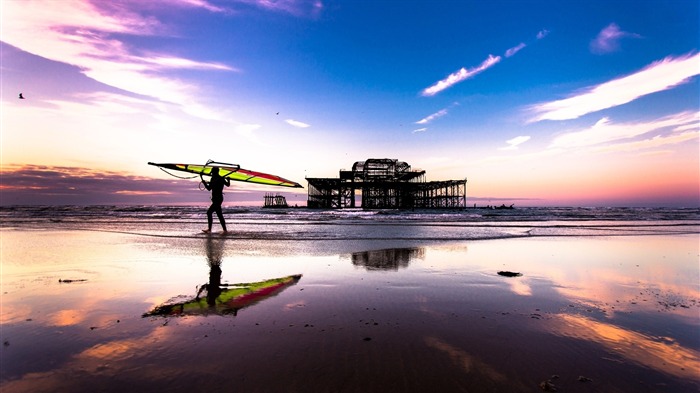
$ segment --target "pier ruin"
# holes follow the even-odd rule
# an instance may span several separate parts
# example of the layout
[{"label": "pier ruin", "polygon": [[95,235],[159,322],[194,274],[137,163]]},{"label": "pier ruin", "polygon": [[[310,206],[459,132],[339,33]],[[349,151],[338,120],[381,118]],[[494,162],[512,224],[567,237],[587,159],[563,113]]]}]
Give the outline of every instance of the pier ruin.
[{"label": "pier ruin", "polygon": [[[425,170],[411,169],[410,165],[396,159],[368,159],[353,163],[352,170],[339,170],[339,178],[308,178],[308,193],[307,206],[311,208],[352,208],[359,207],[367,209],[413,209],[417,208],[438,209],[466,208],[466,180],[425,181]],[[356,195],[359,190],[361,194],[360,206],[356,206]]]},{"label": "pier ruin", "polygon": [[285,197],[281,195],[277,194],[266,193],[264,197],[264,203],[263,207],[268,208],[285,208],[289,207]]}]

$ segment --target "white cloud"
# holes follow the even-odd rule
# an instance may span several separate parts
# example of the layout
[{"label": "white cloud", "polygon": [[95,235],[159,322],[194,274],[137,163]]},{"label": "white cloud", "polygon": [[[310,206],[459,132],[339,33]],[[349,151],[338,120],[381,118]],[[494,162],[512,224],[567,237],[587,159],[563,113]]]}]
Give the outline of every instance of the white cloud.
[{"label": "white cloud", "polygon": [[297,16],[307,16],[316,17],[323,9],[323,3],[319,0],[234,0],[234,2],[238,3],[251,5],[271,11],[284,12]]},{"label": "white cloud", "polygon": [[212,12],[223,12],[225,13],[230,11],[226,9],[221,7],[219,7],[214,5],[205,0],[176,0],[175,3],[179,2],[184,5],[191,6],[197,8],[202,8]]},{"label": "white cloud", "polygon": [[[588,129],[567,133],[556,137],[547,148],[541,150],[523,154],[490,156],[477,162],[480,164],[489,164],[525,161],[539,161],[552,157],[580,152],[597,153],[634,152],[657,154],[661,147],[685,142],[700,138],[700,112],[683,112],[673,115],[644,122],[615,124],[609,118],[604,118]],[[517,137],[506,142],[522,140],[527,137]],[[507,147],[499,150],[514,150]],[[647,152],[655,148],[657,152]]]},{"label": "white cloud", "polygon": [[306,128],[310,127],[310,125],[296,120],[290,119],[285,120],[285,122],[292,126],[299,128]]},{"label": "white cloud", "polygon": [[[667,136],[657,135],[651,138],[643,140],[617,144],[609,146],[605,146],[597,148],[593,151],[600,152],[604,152],[608,153],[613,152],[627,152],[648,149],[654,149],[663,146],[680,143],[700,138],[700,130],[692,131],[669,135]],[[658,152],[652,152],[648,154],[658,154]]]},{"label": "white cloud", "polygon": [[519,147],[518,146],[526,142],[532,138],[529,136],[518,136],[507,141],[505,142],[509,145],[506,147],[501,148],[498,150],[515,150]]},{"label": "white cloud", "polygon": [[[154,17],[137,14],[138,10],[127,10],[123,7],[117,7],[110,3],[94,3],[86,1],[37,1],[27,2],[3,2],[3,41],[25,51],[45,58],[79,67],[85,75],[104,84],[134,93],[181,105],[185,109],[197,113],[205,111],[196,108],[200,94],[197,86],[168,75],[171,70],[188,69],[234,71],[232,67],[220,63],[200,61],[175,56],[165,53],[150,53],[128,43],[122,36],[153,36],[172,33]],[[198,6],[207,9],[213,8],[205,1],[190,0],[182,1],[180,5]]]},{"label": "white cloud", "polygon": [[612,23],[599,32],[598,36],[590,42],[590,49],[592,53],[599,54],[604,54],[617,51],[619,48],[619,40],[626,37],[635,38],[642,38],[639,34],[622,31],[616,23]]},{"label": "white cloud", "polygon": [[167,69],[190,69],[213,70],[221,70],[228,71],[235,70],[231,67],[220,63],[214,63],[200,62],[182,58],[172,57],[167,57],[156,55],[155,54],[151,57],[134,57],[135,60],[142,61],[144,65],[154,66],[158,68]]},{"label": "white cloud", "polygon": [[525,43],[520,43],[520,44],[507,50],[504,55],[508,58],[514,55],[527,46],[526,45]]},{"label": "white cloud", "polygon": [[[473,77],[482,72],[490,68],[502,60],[500,56],[489,55],[480,65],[469,69],[463,67],[459,70],[451,74],[429,87],[424,89],[421,93],[422,96],[433,96],[442,91],[460,82]],[[517,45],[506,50],[505,55],[506,58],[512,57],[527,46],[524,42]],[[543,30],[537,33],[537,39],[541,39],[545,37],[549,34],[549,30]]]},{"label": "white cloud", "polygon": [[235,133],[251,142],[259,145],[263,145],[263,143],[260,139],[256,131],[260,129],[262,125],[256,124],[247,124],[242,123],[234,125],[233,129]]},{"label": "white cloud", "polygon": [[416,133],[423,132],[427,131],[428,128],[424,128],[426,127],[422,128],[421,128],[413,130],[412,133]]},{"label": "white cloud", "polygon": [[416,122],[416,124],[427,124],[432,121],[447,114],[449,109],[445,108],[426,117]]},{"label": "white cloud", "polygon": [[599,85],[587,88],[580,93],[565,99],[537,104],[529,108],[533,111],[540,114],[530,120],[534,122],[544,120],[561,120],[574,119],[590,113],[628,103],[646,95],[666,90],[687,82],[691,77],[700,74],[700,54],[688,55],[678,57],[669,57],[651,64],[645,68],[633,74],[606,82]]},{"label": "white cloud", "polygon": [[432,96],[460,82],[473,77],[496,64],[501,60],[500,56],[489,55],[487,59],[482,62],[479,66],[470,69],[462,68],[458,71],[449,75],[449,76],[444,79],[437,82],[433,85],[423,90],[422,95],[425,96]]},{"label": "white cloud", "polygon": [[695,131],[689,131],[697,133],[700,126],[700,112],[684,112],[647,122],[614,124],[609,118],[603,118],[590,128],[579,131],[567,133],[556,137],[549,146],[551,148],[563,148],[567,149],[587,147],[623,141],[628,142],[627,140],[652,132],[659,132],[662,130],[667,130],[666,132],[676,133],[687,132],[688,128]]}]

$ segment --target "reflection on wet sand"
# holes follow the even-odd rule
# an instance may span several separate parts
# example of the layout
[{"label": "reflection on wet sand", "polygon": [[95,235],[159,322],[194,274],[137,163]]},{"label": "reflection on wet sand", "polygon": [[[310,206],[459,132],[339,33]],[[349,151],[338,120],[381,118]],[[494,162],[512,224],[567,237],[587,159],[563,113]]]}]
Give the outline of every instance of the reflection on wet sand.
[{"label": "reflection on wet sand", "polygon": [[[466,374],[476,374],[489,381],[501,384],[508,381],[506,375],[500,372],[490,365],[485,363],[469,353],[442,340],[435,337],[426,337],[425,342],[428,347],[435,349],[443,353],[449,357],[455,366],[459,368]],[[520,390],[525,386],[513,390]]]},{"label": "reflection on wet sand", "polygon": [[[221,282],[222,272],[221,268],[224,243],[224,239],[215,239],[209,236],[206,241],[206,251],[207,261],[210,268],[209,281],[199,288],[195,297],[182,302],[168,303],[158,306],[143,315],[143,317],[160,316],[200,315],[217,314],[224,315],[228,314],[237,315],[238,311],[270,297],[275,296],[288,287],[296,284],[301,278],[301,274],[264,280],[258,282],[229,284]],[[200,296],[206,291],[206,297]]]},{"label": "reflection on wet sand", "polygon": [[[173,332],[162,326],[158,326],[144,336],[124,339],[117,339],[96,344],[74,354],[57,367],[44,371],[27,373],[20,378],[4,382],[0,390],[4,393],[25,392],[82,392],[89,386],[92,391],[125,391],[126,386],[133,386],[134,381],[151,381],[152,388],[147,390],[154,391],[161,390],[158,386],[169,380],[174,380],[182,373],[181,369],[166,366],[134,367],[134,365],[145,364],[144,358],[149,356],[145,348],[152,348],[155,343],[164,342],[170,339],[169,334]],[[130,381],[123,386],[124,380]]]},{"label": "reflection on wet sand", "polygon": [[559,314],[555,334],[586,340],[602,345],[617,355],[635,363],[683,378],[698,378],[700,374],[700,352],[681,345],[672,338],[666,337],[652,337],[608,323],[603,322],[577,315]]},{"label": "reflection on wet sand", "polygon": [[425,256],[425,248],[396,248],[352,253],[351,258],[353,265],[365,267],[368,270],[390,270],[397,271],[401,268],[407,268],[413,259],[423,259]]},{"label": "reflection on wet sand", "polygon": [[[12,274],[3,274],[2,321],[2,368],[0,392],[106,391],[200,391],[233,387],[241,391],[502,391],[525,392],[540,391],[543,382],[554,375],[562,376],[552,384],[566,392],[695,391],[700,384],[700,344],[698,337],[697,237],[658,237],[547,239],[515,239],[469,242],[449,243],[421,247],[423,242],[392,250],[390,244],[375,245],[380,251],[343,243],[330,256],[326,250],[300,255],[270,253],[265,242],[220,238],[164,239],[76,232],[81,240],[67,245],[59,234],[40,248],[26,247],[26,259],[44,263],[37,267],[16,262]],[[58,285],[65,271],[89,271],[92,279],[76,285]],[[87,259],[72,260],[77,244],[91,244]],[[283,277],[277,283],[226,284],[234,281],[255,281],[263,277]],[[97,241],[107,250],[101,259],[93,259],[92,249]],[[179,293],[188,294],[168,301],[159,314],[154,306]],[[61,264],[53,265],[47,255],[68,256]],[[505,277],[496,273],[503,270],[522,272],[523,276]],[[2,239],[17,248],[18,233]],[[255,303],[235,318],[215,316],[228,315]],[[290,289],[298,272],[305,278]],[[369,250],[353,254],[338,250]],[[255,286],[269,293],[256,293]],[[239,296],[235,290],[249,291]]]}]

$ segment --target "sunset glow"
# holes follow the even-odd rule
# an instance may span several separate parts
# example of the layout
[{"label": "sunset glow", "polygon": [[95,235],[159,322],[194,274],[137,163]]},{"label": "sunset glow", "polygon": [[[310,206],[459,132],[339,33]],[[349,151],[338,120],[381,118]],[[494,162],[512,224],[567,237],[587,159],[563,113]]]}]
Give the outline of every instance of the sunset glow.
[{"label": "sunset glow", "polygon": [[[305,177],[334,177],[340,169],[370,158],[395,158],[425,170],[430,180],[468,179],[468,205],[497,200],[524,206],[700,206],[700,37],[699,4],[694,1],[640,1],[632,10],[626,2],[605,1],[541,2],[421,1],[398,5],[394,2],[339,2],[332,0],[255,1],[175,0],[106,2],[86,0],[66,1],[2,1],[0,47],[2,54],[0,204],[129,204],[207,203],[208,197],[197,189],[197,180],[177,180],[146,164],[150,161],[200,164],[210,158],[285,177],[306,186]],[[226,204],[260,203],[265,188],[236,183]],[[280,191],[304,205],[306,189]]]}]

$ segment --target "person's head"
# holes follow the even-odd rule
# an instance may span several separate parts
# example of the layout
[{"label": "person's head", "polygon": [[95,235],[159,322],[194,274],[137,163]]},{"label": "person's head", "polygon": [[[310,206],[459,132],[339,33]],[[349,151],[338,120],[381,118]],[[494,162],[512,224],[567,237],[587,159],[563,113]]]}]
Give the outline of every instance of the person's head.
[{"label": "person's head", "polygon": [[213,177],[220,177],[219,170],[219,168],[217,167],[213,167],[211,171],[212,178]]}]

